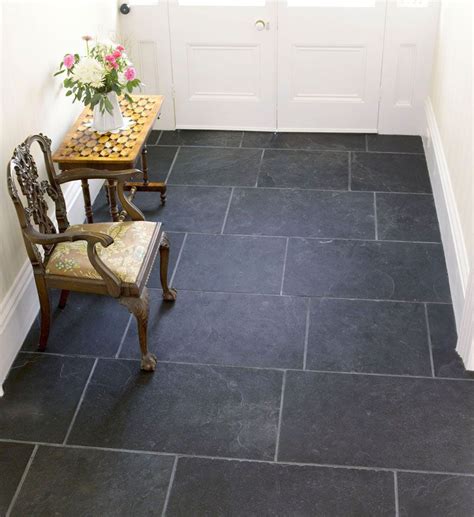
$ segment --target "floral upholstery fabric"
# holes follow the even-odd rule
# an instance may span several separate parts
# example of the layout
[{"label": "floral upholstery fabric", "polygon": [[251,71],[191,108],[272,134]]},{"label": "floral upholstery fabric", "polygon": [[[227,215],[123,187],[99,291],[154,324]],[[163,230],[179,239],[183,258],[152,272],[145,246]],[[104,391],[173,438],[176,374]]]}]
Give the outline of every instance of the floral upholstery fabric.
[{"label": "floral upholstery fabric", "polygon": [[[120,222],[98,223],[71,226],[66,232],[97,232],[109,234],[115,241],[109,246],[105,248],[99,244],[96,245],[96,251],[103,262],[125,283],[135,283],[141,268],[156,227],[156,223],[145,221],[134,221],[130,222]],[[102,278],[89,261],[86,241],[77,241],[75,242],[65,242],[57,244],[46,265],[46,274],[102,280]]]}]

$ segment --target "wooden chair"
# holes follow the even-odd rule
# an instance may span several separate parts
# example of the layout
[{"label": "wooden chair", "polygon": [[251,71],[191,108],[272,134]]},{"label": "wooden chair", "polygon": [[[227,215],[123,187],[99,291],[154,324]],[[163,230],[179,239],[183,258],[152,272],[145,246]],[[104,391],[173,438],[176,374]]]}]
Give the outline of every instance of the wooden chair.
[{"label": "wooden chair", "polygon": [[[8,189],[16,209],[29,259],[32,265],[40,302],[41,326],[39,349],[45,350],[49,334],[51,315],[49,288],[61,289],[59,307],[64,308],[70,291],[77,291],[112,296],[125,306],[136,317],[141,351],[141,369],[149,371],[155,370],[157,358],[147,349],[147,328],[149,307],[146,283],[158,251],[160,252],[160,277],[165,301],[176,300],[176,291],[168,286],[167,279],[169,252],[169,242],[160,223],[147,222],[139,209],[129,201],[124,192],[124,182],[139,170],[110,171],[78,168],[56,174],[51,157],[51,141],[45,136],[40,134],[29,137],[16,148],[7,168]],[[116,185],[119,200],[132,221],[69,225],[65,203],[60,185],[70,181],[84,179],[106,179]],[[40,180],[35,162],[30,152],[30,147],[35,141],[39,144],[44,157],[48,180]],[[54,201],[57,228],[49,216],[46,194]],[[18,195],[17,184],[23,196]]]}]

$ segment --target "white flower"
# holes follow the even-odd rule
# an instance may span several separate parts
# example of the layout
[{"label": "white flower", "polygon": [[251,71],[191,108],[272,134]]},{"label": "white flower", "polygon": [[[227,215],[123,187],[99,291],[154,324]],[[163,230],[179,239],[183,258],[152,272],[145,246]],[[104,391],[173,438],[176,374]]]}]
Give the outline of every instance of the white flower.
[{"label": "white flower", "polygon": [[105,68],[96,60],[89,57],[84,57],[76,64],[72,76],[77,80],[83,84],[88,84],[94,88],[98,88],[102,87],[105,76]]}]

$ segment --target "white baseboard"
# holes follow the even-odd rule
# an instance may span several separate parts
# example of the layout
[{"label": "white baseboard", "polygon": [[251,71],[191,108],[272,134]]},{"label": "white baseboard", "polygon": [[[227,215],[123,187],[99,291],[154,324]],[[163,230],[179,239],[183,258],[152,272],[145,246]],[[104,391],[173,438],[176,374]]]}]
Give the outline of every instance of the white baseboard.
[{"label": "white baseboard", "polygon": [[427,134],[423,135],[423,141],[433,192],[444,250],[457,328],[459,333],[463,316],[469,272],[469,262],[460,221],[442,141],[430,98],[428,98],[425,104]]},{"label": "white baseboard", "polygon": [[[12,285],[0,305],[0,340],[1,346],[0,369],[0,397],[3,393],[2,385],[15,358],[39,310],[39,304],[31,266],[28,259],[22,266]],[[71,224],[78,224],[84,220],[84,213],[82,191],[80,184],[76,182],[67,186],[63,191],[68,211],[68,217]],[[90,182],[91,199],[94,200],[101,188],[102,181],[95,180]]]}]

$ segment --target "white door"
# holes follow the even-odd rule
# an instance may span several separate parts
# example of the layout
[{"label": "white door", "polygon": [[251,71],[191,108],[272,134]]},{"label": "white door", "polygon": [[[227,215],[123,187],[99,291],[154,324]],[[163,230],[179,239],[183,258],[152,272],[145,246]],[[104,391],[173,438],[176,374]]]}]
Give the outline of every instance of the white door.
[{"label": "white door", "polygon": [[174,89],[175,89],[176,128],[275,130],[276,124],[276,4],[270,0],[171,0],[169,6]]},{"label": "white door", "polygon": [[376,132],[378,115],[385,20],[386,0],[281,0],[278,10],[278,130],[286,131]]}]

